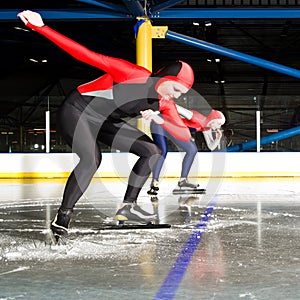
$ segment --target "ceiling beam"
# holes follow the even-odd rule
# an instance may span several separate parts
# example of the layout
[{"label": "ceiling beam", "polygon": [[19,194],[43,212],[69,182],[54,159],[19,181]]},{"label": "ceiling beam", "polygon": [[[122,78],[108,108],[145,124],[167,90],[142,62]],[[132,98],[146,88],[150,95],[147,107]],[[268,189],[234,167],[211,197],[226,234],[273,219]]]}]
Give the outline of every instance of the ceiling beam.
[{"label": "ceiling beam", "polygon": [[[44,19],[51,20],[93,20],[110,20],[108,21],[117,20],[132,20],[133,16],[128,13],[127,14],[99,9],[85,9],[79,8],[81,9],[63,9],[57,10],[53,9],[32,9],[41,14]],[[5,10],[0,10],[0,21],[14,21],[18,19],[17,14],[22,10],[10,9]]]},{"label": "ceiling beam", "polygon": [[238,60],[239,60],[267,69],[291,76],[300,79],[300,70],[292,68],[276,63],[266,60],[237,51],[233,50],[204,41],[189,37],[182,34],[179,34],[171,31],[167,31],[166,38],[186,44],[192,46],[211,52],[232,58]]},{"label": "ceiling beam", "polygon": [[[186,19],[190,20],[193,19],[211,19],[209,20],[218,19],[261,19],[265,20],[268,19],[300,19],[300,9],[266,9],[246,9],[248,8],[240,9],[203,9],[191,8],[193,9],[185,8],[173,8],[153,13],[148,18],[157,19],[175,19],[179,21]],[[115,19],[131,20],[135,17],[129,13],[114,11],[108,11],[103,9],[93,8],[88,9],[78,8],[72,9],[62,9],[58,10],[52,9],[32,9],[42,14],[45,19],[60,20],[70,20],[74,19],[79,20],[102,19],[110,20]],[[17,14],[21,10],[13,9],[0,9],[0,20],[5,21],[12,21],[17,19]],[[135,6],[134,16],[145,11],[140,7]],[[133,3],[127,3],[128,7],[133,6]],[[129,1],[124,1],[124,3]]]},{"label": "ceiling beam", "polygon": [[183,8],[179,9],[177,8],[173,8],[162,11],[160,11],[149,16],[150,18],[167,19],[179,19],[177,20],[185,19],[211,19],[209,20],[218,19],[264,19],[300,19],[300,9],[290,8],[292,9],[278,9],[274,8],[270,9],[266,8],[262,9],[234,8],[236,9],[219,8],[213,9]]}]

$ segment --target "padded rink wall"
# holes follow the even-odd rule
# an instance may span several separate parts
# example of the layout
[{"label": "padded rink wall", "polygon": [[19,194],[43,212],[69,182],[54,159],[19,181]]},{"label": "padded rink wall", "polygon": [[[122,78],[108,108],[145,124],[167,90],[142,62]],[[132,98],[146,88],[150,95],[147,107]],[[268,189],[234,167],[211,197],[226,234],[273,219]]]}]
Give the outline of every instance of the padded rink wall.
[{"label": "padded rink wall", "polygon": [[[197,155],[190,173],[190,177],[293,177],[300,177],[300,152],[240,152],[242,153],[199,152]],[[47,154],[41,153],[37,154],[33,153],[27,154],[15,153],[17,154],[0,154],[0,179],[15,178],[64,178],[68,176],[78,162],[78,157],[70,153],[53,153]],[[135,155],[126,153],[104,153],[102,162],[94,177],[119,178],[128,176],[131,169],[137,158]],[[169,152],[162,173],[162,177],[174,177],[178,178],[180,175],[183,154],[178,152]]]}]

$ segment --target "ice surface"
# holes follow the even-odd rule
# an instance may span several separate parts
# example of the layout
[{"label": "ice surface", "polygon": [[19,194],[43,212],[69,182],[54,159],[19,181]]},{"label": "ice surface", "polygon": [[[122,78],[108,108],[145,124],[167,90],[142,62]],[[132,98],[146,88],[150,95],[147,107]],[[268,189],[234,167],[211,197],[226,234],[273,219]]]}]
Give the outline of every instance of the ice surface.
[{"label": "ice surface", "polygon": [[[162,184],[161,196],[157,203],[152,203],[143,189],[139,204],[148,211],[156,211],[162,221],[173,225],[171,229],[131,230],[99,230],[100,224],[112,222],[114,214],[121,200],[109,194],[101,182],[95,182],[83,199],[79,202],[72,220],[70,232],[65,245],[53,245],[49,236],[49,221],[59,206],[64,183],[55,181],[31,183],[1,183],[0,202],[0,299],[87,299],[153,299],[171,270],[175,261],[201,218],[214,195],[177,197],[164,191],[164,184],[169,185],[167,181]],[[179,286],[169,286],[176,289],[174,299],[292,299],[300,299],[300,202],[299,181],[293,180],[242,181],[224,180],[217,191],[218,198],[206,227],[200,227],[201,239]]]}]

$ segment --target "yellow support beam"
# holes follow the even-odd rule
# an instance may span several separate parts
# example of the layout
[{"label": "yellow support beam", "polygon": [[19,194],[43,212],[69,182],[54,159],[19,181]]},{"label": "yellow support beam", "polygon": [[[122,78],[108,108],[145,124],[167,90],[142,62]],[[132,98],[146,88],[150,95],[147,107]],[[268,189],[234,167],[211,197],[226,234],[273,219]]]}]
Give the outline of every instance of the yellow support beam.
[{"label": "yellow support beam", "polygon": [[152,39],[164,39],[168,30],[168,26],[152,26],[151,21],[147,18],[141,17],[137,17],[138,21],[143,21],[138,29],[136,40],[136,61],[137,65],[147,68],[148,70],[152,72]]},{"label": "yellow support beam", "polygon": [[151,22],[149,19],[145,18],[137,18],[145,21],[139,26],[136,41],[136,61],[137,65],[144,67],[150,71],[152,72],[152,27]]},{"label": "yellow support beam", "polygon": [[[152,26],[151,22],[148,18],[142,17],[137,17],[138,21],[143,21],[139,26],[137,31],[136,42],[136,61],[137,65],[141,66],[147,69],[152,72],[152,38],[165,38],[166,33],[169,27],[165,26]],[[151,137],[150,127],[148,122],[141,118],[137,120],[137,128],[145,133]]]}]

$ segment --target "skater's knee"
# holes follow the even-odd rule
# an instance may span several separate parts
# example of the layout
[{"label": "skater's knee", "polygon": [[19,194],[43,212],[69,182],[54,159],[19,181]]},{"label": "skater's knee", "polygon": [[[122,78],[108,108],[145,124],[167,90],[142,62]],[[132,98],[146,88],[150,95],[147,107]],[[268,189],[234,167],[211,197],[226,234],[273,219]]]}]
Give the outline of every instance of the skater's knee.
[{"label": "skater's knee", "polygon": [[89,170],[91,170],[91,172],[95,172],[99,167],[101,163],[102,157],[101,153],[98,152],[97,154],[97,152],[92,154],[90,153],[85,153],[85,155],[80,156],[80,163],[84,169]]},{"label": "skater's knee", "polygon": [[197,154],[198,150],[196,145],[191,146],[188,150],[187,153],[187,154],[191,156],[195,156]]}]

